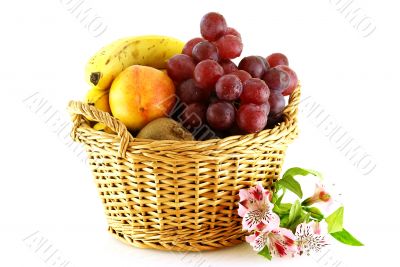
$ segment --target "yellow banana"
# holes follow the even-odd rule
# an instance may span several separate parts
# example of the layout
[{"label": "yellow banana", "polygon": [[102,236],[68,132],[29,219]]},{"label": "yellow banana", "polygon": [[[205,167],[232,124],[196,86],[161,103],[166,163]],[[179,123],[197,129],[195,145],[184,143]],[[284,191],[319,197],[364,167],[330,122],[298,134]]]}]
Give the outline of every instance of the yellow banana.
[{"label": "yellow banana", "polygon": [[166,68],[166,63],[168,59],[177,54],[181,53],[184,43],[177,39],[165,36],[150,35],[144,36],[130,37],[118,40],[100,49],[89,61],[86,66],[85,72],[86,78],[89,84],[94,85],[101,90],[106,90],[110,87],[112,82],[117,75],[126,68],[132,65],[144,65],[160,69]]},{"label": "yellow banana", "polygon": [[[94,86],[87,93],[85,98],[85,102],[96,107],[98,109],[103,111],[108,112],[111,114],[111,111],[109,103],[109,90],[100,90],[98,87]],[[97,123],[92,127],[96,130],[103,130],[107,132],[112,131],[102,123]],[[94,122],[91,122],[90,125],[93,125]]]},{"label": "yellow banana", "polygon": [[95,86],[94,85],[87,93],[84,101],[90,105],[94,105],[97,109],[107,112],[111,113],[111,111],[109,103],[109,91],[107,90],[102,90]]},{"label": "yellow banana", "polygon": [[103,131],[107,133],[112,134],[114,133],[110,128],[105,125],[101,123],[96,123],[93,127],[94,130],[99,131]]}]

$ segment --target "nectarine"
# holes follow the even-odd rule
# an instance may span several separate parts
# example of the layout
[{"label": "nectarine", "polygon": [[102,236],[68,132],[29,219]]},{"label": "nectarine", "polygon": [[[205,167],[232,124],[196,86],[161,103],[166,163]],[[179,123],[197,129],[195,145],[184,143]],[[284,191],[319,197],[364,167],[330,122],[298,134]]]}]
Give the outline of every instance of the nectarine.
[{"label": "nectarine", "polygon": [[127,68],[118,75],[113,82],[110,91],[109,98],[111,111],[114,116],[125,124],[129,130],[139,130],[151,121],[157,118],[168,116],[175,102],[175,87],[173,82],[168,75],[161,71],[151,67],[138,65],[134,65]]}]

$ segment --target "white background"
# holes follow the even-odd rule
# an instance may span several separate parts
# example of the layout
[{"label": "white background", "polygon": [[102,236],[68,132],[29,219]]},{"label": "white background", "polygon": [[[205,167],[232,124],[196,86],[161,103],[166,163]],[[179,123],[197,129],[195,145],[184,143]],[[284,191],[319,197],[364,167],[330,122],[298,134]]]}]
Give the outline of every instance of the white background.
[{"label": "white background", "polygon": [[[369,17],[357,30],[346,13],[336,10],[348,0],[276,1],[103,1],[85,0],[83,5],[99,16],[105,31],[99,37],[69,10],[71,0],[15,1],[2,2],[0,10],[1,39],[0,46],[1,99],[0,110],[2,115],[1,138],[1,175],[0,266],[50,266],[55,257],[46,262],[44,258],[50,255],[29,246],[30,235],[47,239],[47,244],[73,266],[237,266],[242,265],[265,266],[383,266],[396,261],[398,238],[397,202],[399,193],[397,172],[399,147],[398,136],[398,68],[400,43],[396,37],[400,23],[395,1],[354,0],[349,8]],[[224,14],[229,24],[241,31],[245,47],[243,55],[257,54],[264,55],[279,51],[287,54],[303,85],[303,99],[309,99],[301,107],[304,111],[299,115],[301,135],[289,148],[284,170],[295,165],[318,170],[325,175],[327,183],[334,184],[336,192],[345,204],[345,227],[367,245],[363,247],[349,247],[333,242],[326,256],[276,260],[268,264],[245,244],[219,251],[191,254],[165,252],[132,248],[112,238],[106,231],[106,222],[89,169],[81,160],[84,155],[77,156],[67,136],[70,125],[60,134],[55,133],[55,126],[70,120],[65,108],[70,99],[82,99],[89,86],[84,81],[83,69],[87,60],[97,49],[119,37],[144,34],[166,34],[185,40],[199,35],[199,22],[202,15],[209,11],[218,11]],[[351,143],[359,148],[377,168],[367,174],[361,163],[357,168],[326,134],[325,124],[319,125],[321,118],[307,112],[311,103],[317,103],[322,114],[347,132],[347,138],[355,138]],[[47,113],[33,111],[25,100],[35,93],[46,100],[51,108]],[[368,22],[377,29],[367,37],[362,28],[368,26]],[[49,112],[56,112],[54,118],[48,121]]]}]

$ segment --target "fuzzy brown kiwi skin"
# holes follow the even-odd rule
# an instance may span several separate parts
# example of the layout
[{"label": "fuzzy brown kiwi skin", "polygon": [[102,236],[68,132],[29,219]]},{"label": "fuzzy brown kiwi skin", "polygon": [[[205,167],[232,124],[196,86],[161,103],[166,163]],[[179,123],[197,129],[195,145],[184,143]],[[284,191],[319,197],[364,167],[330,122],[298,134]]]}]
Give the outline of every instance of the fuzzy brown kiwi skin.
[{"label": "fuzzy brown kiwi skin", "polygon": [[138,133],[137,138],[157,140],[172,140],[189,141],[193,141],[194,139],[191,133],[188,131],[180,124],[174,120],[169,118],[159,118],[154,120],[149,123]]}]

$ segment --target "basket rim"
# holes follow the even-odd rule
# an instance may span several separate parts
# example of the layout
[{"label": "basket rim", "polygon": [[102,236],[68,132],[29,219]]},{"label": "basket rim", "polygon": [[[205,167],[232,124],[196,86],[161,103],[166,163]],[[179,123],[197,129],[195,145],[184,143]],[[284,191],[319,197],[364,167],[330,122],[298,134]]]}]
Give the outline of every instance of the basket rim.
[{"label": "basket rim", "polygon": [[[274,128],[269,129],[265,129],[259,132],[250,134],[237,135],[233,135],[221,138],[216,138],[204,140],[158,140],[138,138],[132,136],[129,142],[132,143],[137,143],[160,144],[178,144],[183,142],[190,144],[216,144],[220,142],[224,142],[231,139],[240,140],[249,138],[252,139],[264,134],[269,135],[272,130],[277,129],[280,125],[285,126],[285,123],[289,123],[289,120],[284,120],[276,125]],[[102,131],[94,130],[87,122],[83,122],[80,127],[97,134],[101,133],[101,135],[114,137],[118,134],[115,133],[109,133]]]},{"label": "basket rim", "polygon": [[[108,138],[120,138],[121,146],[120,152],[123,156],[128,146],[152,145],[152,147],[161,146],[178,146],[179,144],[183,146],[200,146],[206,149],[207,147],[225,145],[229,143],[240,141],[241,142],[250,142],[256,139],[261,139],[260,141],[267,143],[273,143],[275,146],[280,145],[286,145],[291,142],[291,138],[285,138],[289,135],[297,135],[297,117],[298,105],[300,101],[300,91],[301,87],[300,82],[296,88],[290,96],[289,101],[283,112],[283,121],[277,124],[274,128],[266,129],[256,133],[241,135],[235,135],[219,138],[204,140],[183,141],[177,140],[157,140],[137,138],[132,135],[127,129],[125,125],[107,112],[101,111],[92,106],[79,101],[70,101],[68,105],[68,109],[72,116],[72,120],[75,124],[70,134],[75,141],[82,142],[77,137],[77,133],[83,130],[92,134]],[[89,120],[104,123],[115,132],[113,133],[108,133],[104,131],[99,131],[92,128],[89,123]]]}]

